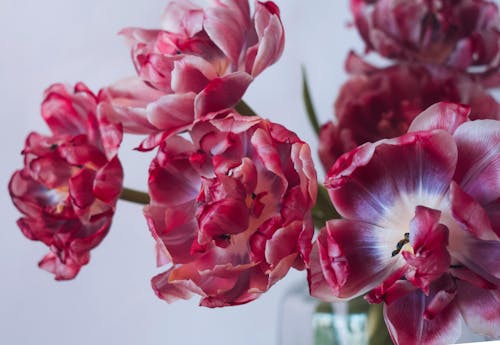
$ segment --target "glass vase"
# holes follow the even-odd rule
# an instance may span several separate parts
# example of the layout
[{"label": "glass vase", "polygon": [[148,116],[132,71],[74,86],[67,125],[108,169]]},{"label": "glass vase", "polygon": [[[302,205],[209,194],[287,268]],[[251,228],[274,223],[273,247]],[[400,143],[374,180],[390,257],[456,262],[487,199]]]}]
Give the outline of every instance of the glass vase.
[{"label": "glass vase", "polygon": [[[387,331],[382,314],[382,305],[370,305],[362,297],[346,302],[329,303],[320,301],[311,297],[308,290],[307,283],[305,279],[296,283],[285,295],[281,301],[279,339],[278,345],[388,345],[393,344]],[[489,339],[471,332],[464,323],[462,337],[457,340],[456,344],[485,341]]]}]

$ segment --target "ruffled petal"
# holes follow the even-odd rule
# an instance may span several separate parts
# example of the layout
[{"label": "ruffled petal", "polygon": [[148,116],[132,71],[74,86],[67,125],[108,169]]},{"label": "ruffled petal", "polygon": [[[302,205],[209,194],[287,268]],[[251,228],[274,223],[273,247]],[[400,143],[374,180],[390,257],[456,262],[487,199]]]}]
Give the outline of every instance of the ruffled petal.
[{"label": "ruffled petal", "polygon": [[192,296],[192,292],[200,295],[204,295],[203,291],[191,280],[186,279],[180,280],[171,280],[170,275],[174,268],[173,268],[152,278],[151,283],[153,289],[156,295],[163,300],[169,303],[175,302],[180,299],[188,299]]},{"label": "ruffled petal", "polygon": [[77,264],[71,264],[70,262],[64,263],[53,253],[48,253],[39,263],[39,267],[44,270],[54,274],[56,280],[69,280],[74,278],[79,272],[81,265]]},{"label": "ruffled petal", "polygon": [[74,135],[83,134],[88,132],[88,125],[89,117],[95,118],[96,114],[95,109],[97,102],[96,98],[88,88],[81,83],[76,85],[74,90],[69,89],[68,87],[62,84],[55,84],[49,87],[45,92],[45,97],[42,103],[41,110],[42,116],[54,134],[65,135]]},{"label": "ruffled petal", "polygon": [[174,264],[188,263],[194,259],[197,255],[191,250],[193,242],[196,238],[197,225],[195,220],[192,216],[194,209],[194,201],[168,207],[160,206],[156,204],[147,205],[144,209],[144,214],[150,230],[158,245],[157,249],[158,263],[165,264],[165,260]]}]

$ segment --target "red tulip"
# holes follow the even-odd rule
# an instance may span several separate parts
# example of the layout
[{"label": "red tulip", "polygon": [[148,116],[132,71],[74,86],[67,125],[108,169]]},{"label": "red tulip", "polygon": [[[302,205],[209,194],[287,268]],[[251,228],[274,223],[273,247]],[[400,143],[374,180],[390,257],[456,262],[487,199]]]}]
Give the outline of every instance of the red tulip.
[{"label": "red tulip", "polygon": [[97,98],[84,84],[80,83],[72,90],[61,84],[55,84],[46,90],[42,108],[42,115],[52,132],[48,137],[34,132],[28,136],[23,152],[24,158],[24,168],[15,172],[10,180],[9,187],[10,194],[15,205],[24,216],[18,220],[18,225],[25,236],[32,240],[41,241],[50,248],[50,252],[39,263],[40,267],[54,274],[57,280],[73,279],[82,266],[88,263],[90,256],[89,251],[99,244],[108,232],[122,186],[123,172],[117,156],[117,152],[122,136],[121,126],[113,124],[96,113]]},{"label": "red tulip", "polygon": [[328,173],[325,182],[334,206],[344,219],[329,221],[320,234],[313,248],[310,259],[309,280],[312,295],[329,300],[346,299],[365,294],[370,303],[384,303],[384,317],[393,340],[397,344],[452,344],[460,334],[460,321],[462,317],[473,331],[492,337],[500,337],[500,269],[500,169],[500,122],[496,120],[468,120],[469,107],[450,103],[439,103],[430,107],[414,119],[407,133],[399,137],[365,144],[341,156]]},{"label": "red tulip", "polygon": [[309,147],[294,134],[283,127],[257,117],[244,117],[238,114],[225,112],[211,121],[201,121],[195,124],[188,137],[175,135],[163,142],[149,170],[149,187],[151,202],[144,210],[151,231],[157,242],[158,265],[167,265],[167,270],[153,278],[152,285],[158,296],[168,302],[181,298],[188,299],[193,293],[202,296],[201,305],[212,307],[241,304],[254,300],[284,276],[292,266],[301,269],[308,254],[313,231],[311,209],[316,199],[317,182]]}]

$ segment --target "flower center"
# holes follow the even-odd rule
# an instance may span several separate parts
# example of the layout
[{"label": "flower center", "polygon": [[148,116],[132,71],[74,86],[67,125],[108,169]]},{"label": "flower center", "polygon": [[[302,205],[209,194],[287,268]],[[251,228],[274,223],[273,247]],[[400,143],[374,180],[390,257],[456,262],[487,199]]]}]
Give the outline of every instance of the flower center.
[{"label": "flower center", "polygon": [[404,234],[404,238],[401,240],[396,244],[396,248],[392,253],[392,257],[393,257],[400,253],[401,250],[408,250],[412,252],[413,250],[410,244],[409,243],[410,241],[409,236],[410,236],[409,232],[405,233]]}]

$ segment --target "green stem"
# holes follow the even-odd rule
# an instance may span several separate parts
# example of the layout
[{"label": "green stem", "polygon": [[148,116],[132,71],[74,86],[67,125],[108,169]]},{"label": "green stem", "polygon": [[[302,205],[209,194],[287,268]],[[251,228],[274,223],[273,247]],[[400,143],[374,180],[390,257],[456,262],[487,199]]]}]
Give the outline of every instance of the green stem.
[{"label": "green stem", "polygon": [[368,319],[368,326],[367,324],[369,340],[369,345],[384,345],[393,344],[383,317],[383,304],[369,304]]},{"label": "green stem", "polygon": [[121,192],[120,199],[140,204],[149,204],[150,200],[149,194],[148,193],[139,191],[124,187]]},{"label": "green stem", "polygon": [[303,97],[304,103],[310,124],[317,135],[319,135],[321,126],[318,121],[311,97],[307,78],[306,71],[304,66],[302,66],[302,85]]},{"label": "green stem", "polygon": [[248,116],[253,116],[257,115],[255,111],[247,104],[242,100],[234,107],[241,115]]}]

